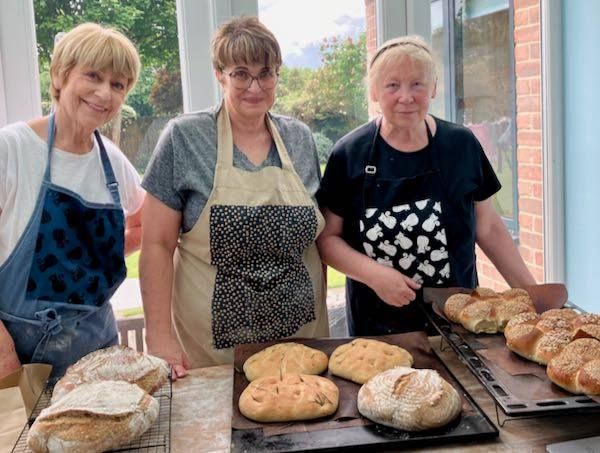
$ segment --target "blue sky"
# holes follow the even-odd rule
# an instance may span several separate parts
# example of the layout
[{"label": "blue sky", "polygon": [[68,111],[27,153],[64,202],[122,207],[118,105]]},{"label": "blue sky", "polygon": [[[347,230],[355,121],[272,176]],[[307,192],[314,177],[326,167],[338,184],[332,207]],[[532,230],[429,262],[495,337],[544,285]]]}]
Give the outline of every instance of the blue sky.
[{"label": "blue sky", "polygon": [[279,42],[282,49],[284,64],[291,67],[306,67],[315,68],[321,65],[319,47],[324,37],[340,36],[344,37],[349,36],[355,37],[365,30],[365,13],[364,0],[258,0],[259,19],[274,33]]}]

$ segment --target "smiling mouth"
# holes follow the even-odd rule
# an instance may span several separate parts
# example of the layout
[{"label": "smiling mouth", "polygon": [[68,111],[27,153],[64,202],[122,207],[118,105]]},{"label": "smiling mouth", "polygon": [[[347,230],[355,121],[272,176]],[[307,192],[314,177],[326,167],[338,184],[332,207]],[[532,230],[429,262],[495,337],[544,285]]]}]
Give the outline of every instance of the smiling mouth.
[{"label": "smiling mouth", "polygon": [[82,100],[85,104],[93,110],[99,113],[105,113],[109,110],[108,109],[89,102],[84,100]]}]

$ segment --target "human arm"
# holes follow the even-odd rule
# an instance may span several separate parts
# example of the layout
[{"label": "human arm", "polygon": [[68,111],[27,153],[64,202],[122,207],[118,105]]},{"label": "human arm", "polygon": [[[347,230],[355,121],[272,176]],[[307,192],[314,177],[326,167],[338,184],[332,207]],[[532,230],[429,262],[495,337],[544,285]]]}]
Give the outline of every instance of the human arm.
[{"label": "human arm", "polygon": [[1,320],[0,321],[0,379],[9,375],[18,370],[22,366],[17,355],[13,339]]},{"label": "human arm", "polygon": [[400,307],[408,304],[416,298],[415,290],[419,289],[420,285],[397,270],[379,263],[367,256],[353,249],[342,237],[343,225],[343,218],[335,214],[330,210],[326,208],[322,211],[326,221],[326,226],[317,239],[317,244],[323,261],[351,278],[365,284],[375,291],[378,296],[387,304]]},{"label": "human arm", "polygon": [[147,194],[142,210],[142,242],[140,260],[140,281],[146,326],[146,341],[149,353],[162,358],[168,362],[173,368],[173,380],[185,376],[190,366],[188,359],[182,348],[174,331],[171,315],[171,299],[173,280],[173,256],[177,243],[182,217],[181,212],[172,209],[150,194]]},{"label": "human arm", "polygon": [[136,251],[140,248],[141,243],[142,225],[142,211],[141,206],[135,213],[127,217],[125,221],[125,254],[126,256]]},{"label": "human arm", "polygon": [[517,248],[501,218],[496,211],[492,203],[492,199],[490,198],[475,203],[476,231],[476,239],[477,243],[482,250],[491,261],[511,287],[520,287],[537,284],[531,273],[525,264]]}]

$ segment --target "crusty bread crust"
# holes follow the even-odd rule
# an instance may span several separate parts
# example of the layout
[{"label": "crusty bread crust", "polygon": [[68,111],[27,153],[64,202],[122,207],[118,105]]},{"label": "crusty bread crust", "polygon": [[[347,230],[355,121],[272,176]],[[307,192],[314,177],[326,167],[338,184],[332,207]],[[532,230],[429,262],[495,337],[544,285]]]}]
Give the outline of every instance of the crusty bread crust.
[{"label": "crusty bread crust", "polygon": [[460,293],[449,296],[444,305],[444,313],[450,321],[462,324],[465,329],[475,333],[488,333],[492,334],[502,332],[509,320],[520,313],[535,312],[533,302],[526,290],[517,288],[512,288],[501,293],[497,293],[489,288],[477,288],[469,294]]},{"label": "crusty bread crust", "polygon": [[307,420],[323,417],[333,414],[337,409],[339,401],[339,388],[330,380],[321,376],[297,374],[286,374],[279,377],[270,376],[257,379],[251,382],[241,394],[239,400],[239,410],[247,418],[260,422],[281,422]]},{"label": "crusty bread crust", "polygon": [[413,366],[414,360],[409,352],[398,346],[389,344],[378,340],[361,338],[357,338],[350,342],[341,345],[336,348],[331,355],[329,363],[329,371],[335,375],[352,381],[361,385],[374,375],[391,368],[398,366]]},{"label": "crusty bread crust", "polygon": [[68,368],[65,374],[55,385],[52,397],[52,403],[56,402],[78,386],[84,383],[108,380],[121,380],[136,384],[145,391],[151,394],[160,388],[168,379],[169,369],[167,362],[157,357],[147,354],[138,352],[124,345],[118,345],[95,351],[85,356]]},{"label": "crusty bread crust", "polygon": [[456,389],[440,376],[437,371],[428,369],[416,369],[405,367],[396,367],[376,375],[364,384],[359,391],[357,402],[359,412],[367,418],[377,423],[407,431],[418,431],[436,428],[446,425],[460,414],[462,407],[462,400]]},{"label": "crusty bread crust", "polygon": [[327,369],[328,361],[327,355],[321,351],[302,344],[291,342],[279,343],[266,348],[252,355],[244,362],[243,369],[247,379],[252,381],[262,377],[271,376],[279,376],[283,374],[319,374]]},{"label": "crusty bread crust", "polygon": [[103,381],[91,383],[82,384],[54,404],[43,410],[37,418],[29,431],[27,442],[29,448],[35,452],[48,452],[81,453],[100,452],[118,447],[134,440],[146,431],[158,417],[159,403],[136,385],[121,381]]}]

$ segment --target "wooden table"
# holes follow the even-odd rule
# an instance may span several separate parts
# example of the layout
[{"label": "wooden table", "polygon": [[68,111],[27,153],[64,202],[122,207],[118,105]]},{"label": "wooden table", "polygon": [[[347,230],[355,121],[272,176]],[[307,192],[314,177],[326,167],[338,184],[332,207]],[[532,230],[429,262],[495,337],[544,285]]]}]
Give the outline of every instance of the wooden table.
[{"label": "wooden table", "polygon": [[[173,388],[171,437],[171,449],[172,453],[205,452],[226,452],[230,450],[230,438],[232,409],[233,369],[231,365],[191,370],[189,376],[174,383]],[[491,441],[467,444],[455,443],[437,448],[427,447],[427,451],[496,452],[516,451],[521,452],[544,452],[546,444],[600,435],[600,413],[595,414],[556,416],[514,420],[508,420],[500,430],[500,435],[498,439]],[[429,339],[433,348],[492,421],[496,423],[495,404],[487,392],[465,366],[459,362],[454,351],[448,348],[440,352],[440,337],[434,337]],[[501,412],[501,420],[505,417]]]}]

